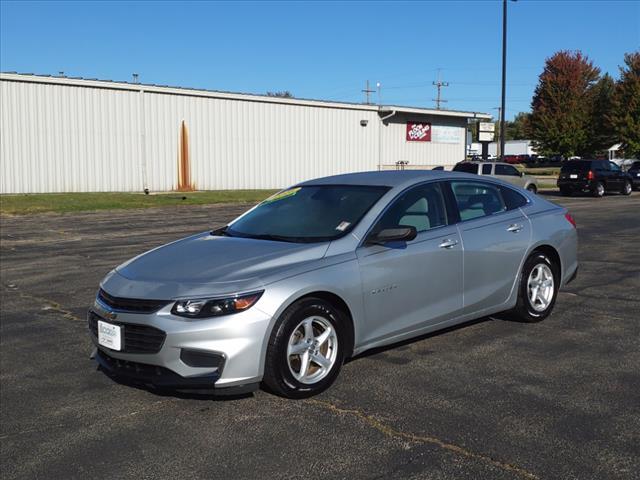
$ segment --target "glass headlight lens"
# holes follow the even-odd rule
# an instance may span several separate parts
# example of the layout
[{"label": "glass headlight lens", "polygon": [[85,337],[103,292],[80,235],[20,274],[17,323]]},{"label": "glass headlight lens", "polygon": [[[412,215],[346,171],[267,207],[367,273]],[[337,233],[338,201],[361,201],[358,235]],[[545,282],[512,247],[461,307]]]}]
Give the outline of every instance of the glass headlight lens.
[{"label": "glass headlight lens", "polygon": [[194,299],[177,301],[172,309],[172,313],[176,315],[191,318],[205,318],[238,313],[248,309],[256,303],[261,296],[263,292],[261,291],[239,296],[226,298],[212,299]]}]

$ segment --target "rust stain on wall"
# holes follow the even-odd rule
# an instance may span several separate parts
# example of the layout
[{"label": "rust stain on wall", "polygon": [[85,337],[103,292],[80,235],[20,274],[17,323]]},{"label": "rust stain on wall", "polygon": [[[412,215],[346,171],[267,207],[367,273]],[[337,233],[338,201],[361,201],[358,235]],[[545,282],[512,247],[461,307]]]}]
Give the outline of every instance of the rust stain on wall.
[{"label": "rust stain on wall", "polygon": [[194,191],[194,186],[191,180],[191,175],[189,151],[189,143],[188,130],[184,119],[181,123],[178,162],[178,191]]}]

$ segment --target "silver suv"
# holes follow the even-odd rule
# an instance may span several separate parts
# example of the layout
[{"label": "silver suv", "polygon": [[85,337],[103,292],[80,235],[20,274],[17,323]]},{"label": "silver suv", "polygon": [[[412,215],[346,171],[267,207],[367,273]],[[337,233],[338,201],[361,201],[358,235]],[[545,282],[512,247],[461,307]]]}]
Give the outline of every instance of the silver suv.
[{"label": "silver suv", "polygon": [[452,170],[455,171],[495,177],[502,180],[525,189],[533,193],[537,193],[538,187],[536,178],[525,174],[513,166],[507,163],[497,162],[469,162],[465,161],[457,164]]}]

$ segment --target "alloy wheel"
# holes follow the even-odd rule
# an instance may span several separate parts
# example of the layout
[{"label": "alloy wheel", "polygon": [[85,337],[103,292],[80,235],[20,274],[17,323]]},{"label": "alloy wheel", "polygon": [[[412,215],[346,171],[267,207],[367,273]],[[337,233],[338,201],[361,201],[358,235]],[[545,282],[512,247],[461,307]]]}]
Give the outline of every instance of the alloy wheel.
[{"label": "alloy wheel", "polygon": [[532,269],[527,282],[527,289],[529,302],[532,308],[537,312],[542,312],[546,310],[552,302],[554,294],[554,279],[553,274],[549,266],[544,263],[539,263]]},{"label": "alloy wheel", "polygon": [[335,364],[338,351],[338,343],[336,331],[328,320],[320,316],[311,316],[301,321],[292,332],[287,345],[287,362],[290,372],[296,380],[304,384],[315,384],[327,376]]}]

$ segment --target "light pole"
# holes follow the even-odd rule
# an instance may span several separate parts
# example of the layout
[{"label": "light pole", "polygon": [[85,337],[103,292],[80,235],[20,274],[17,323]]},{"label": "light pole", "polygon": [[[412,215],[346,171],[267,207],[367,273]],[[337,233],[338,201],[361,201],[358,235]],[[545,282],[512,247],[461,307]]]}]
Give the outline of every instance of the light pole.
[{"label": "light pole", "polygon": [[[507,37],[507,0],[503,0],[503,30],[502,53],[502,83],[501,106],[500,131],[500,160],[503,161],[505,141],[505,129],[504,125],[505,121],[505,110],[506,88],[506,59]],[[517,0],[510,0],[515,2]]]}]

